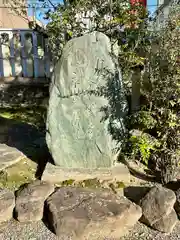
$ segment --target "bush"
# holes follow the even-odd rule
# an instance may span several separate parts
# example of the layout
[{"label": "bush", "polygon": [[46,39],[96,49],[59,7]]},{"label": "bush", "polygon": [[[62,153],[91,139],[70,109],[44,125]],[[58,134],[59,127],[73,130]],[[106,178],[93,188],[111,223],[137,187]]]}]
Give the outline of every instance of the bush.
[{"label": "bush", "polygon": [[[153,161],[157,168],[161,173],[161,179],[163,183],[166,183],[173,180],[176,176],[178,168],[178,163],[180,160],[180,70],[179,57],[180,41],[179,16],[180,8],[176,6],[176,9],[173,8],[168,21],[164,27],[157,32],[153,32],[153,39],[155,39],[156,47],[153,40],[152,44],[147,53],[148,57],[146,72],[146,76],[148,76],[148,88],[146,84],[142,84],[141,94],[146,97],[146,103],[141,105],[141,111],[134,113],[127,117],[129,130],[135,128],[140,130],[145,133],[149,134],[159,142],[153,146],[144,139],[143,135],[137,138],[133,137],[133,147],[129,152],[125,150],[125,154],[134,157],[134,153],[140,151],[141,155],[139,159],[143,158],[146,165],[148,161]],[[132,138],[131,136],[125,144],[125,146],[132,142]]]},{"label": "bush", "polygon": [[[66,1],[66,5],[60,4],[55,11],[49,11],[48,16],[50,21],[47,27],[47,31],[49,38],[49,45],[55,59],[56,60],[61,56],[62,50],[64,46],[70,39],[81,36],[88,32],[98,31],[102,32],[111,38],[112,42],[112,45],[118,42],[120,49],[124,52],[124,56],[122,59],[122,63],[124,67],[127,66],[127,61],[125,65],[124,63],[128,57],[129,63],[133,64],[137,57],[134,50],[139,46],[136,41],[140,36],[140,30],[139,26],[144,22],[144,17],[146,14],[146,12],[142,6],[135,6],[135,10],[137,14],[130,14],[134,10],[129,1],[125,0],[120,1],[118,0],[114,0],[110,2],[106,0],[95,0],[97,1],[82,0],[78,1],[74,0],[75,1]],[[125,51],[126,52],[126,59],[125,57]]]}]

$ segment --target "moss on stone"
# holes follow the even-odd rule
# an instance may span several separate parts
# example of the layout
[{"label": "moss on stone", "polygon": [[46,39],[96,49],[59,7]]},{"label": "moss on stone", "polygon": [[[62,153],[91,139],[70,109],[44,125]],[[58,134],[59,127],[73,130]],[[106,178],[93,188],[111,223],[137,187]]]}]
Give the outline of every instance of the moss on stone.
[{"label": "moss on stone", "polygon": [[35,179],[36,167],[37,169],[35,162],[34,164],[31,160],[25,159],[23,159],[23,160],[0,172],[0,187],[3,188],[7,188],[12,190],[16,190],[22,185],[26,183],[28,183]]},{"label": "moss on stone", "polygon": [[71,179],[61,182],[54,184],[58,187],[66,186],[70,186],[81,187],[94,189],[97,188],[107,188],[111,189],[114,193],[116,193],[116,189],[124,189],[126,187],[124,183],[122,182],[111,182],[105,181],[101,182],[99,179],[95,178],[96,179],[88,179],[81,181],[76,181],[72,179]]},{"label": "moss on stone", "polygon": [[61,186],[72,186],[74,184],[75,180],[71,179],[67,180],[66,180],[60,183]]},{"label": "moss on stone", "polygon": [[117,189],[121,188],[125,188],[126,187],[124,183],[122,182],[116,182],[116,188],[119,188]]},{"label": "moss on stone", "polygon": [[94,179],[89,179],[79,182],[79,185],[83,187],[97,188],[101,187],[101,185],[98,179],[96,178]]}]

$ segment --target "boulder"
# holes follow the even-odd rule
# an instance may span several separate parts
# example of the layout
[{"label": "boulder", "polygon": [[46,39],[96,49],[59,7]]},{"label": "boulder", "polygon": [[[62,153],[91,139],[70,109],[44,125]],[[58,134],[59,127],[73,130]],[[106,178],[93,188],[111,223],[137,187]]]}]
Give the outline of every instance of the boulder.
[{"label": "boulder", "polygon": [[172,209],[172,211],[168,214],[164,216],[158,221],[153,224],[152,227],[157,230],[161,232],[167,233],[171,233],[173,230],[178,221],[177,215],[174,209]]},{"label": "boulder", "polygon": [[175,209],[179,219],[180,217],[180,188],[174,193],[176,194],[176,198]]},{"label": "boulder", "polygon": [[42,220],[44,208],[44,203],[46,199],[54,190],[54,185],[41,181],[37,180],[32,183],[28,184],[17,191],[16,198],[16,202],[15,213],[16,217],[19,222],[30,222]]},{"label": "boulder", "polygon": [[108,236],[108,239],[118,239],[122,236],[126,234],[129,228],[133,226],[138,221],[142,214],[141,208],[137,205],[133,203],[123,196],[119,196],[107,190],[92,190],[83,188],[63,187],[60,188],[49,197],[46,202],[46,210],[48,222],[50,227],[56,235],[69,237],[72,239],[91,239],[95,240],[106,239]]},{"label": "boulder", "polygon": [[50,89],[50,96],[47,117],[47,130],[46,141],[55,164],[63,168],[72,169],[87,169],[108,168],[112,166],[117,157],[117,150],[122,138],[124,129],[122,120],[126,112],[126,103],[123,92],[121,72],[117,67],[114,60],[110,54],[111,50],[111,46],[109,38],[103,34],[98,32],[94,32],[78,38],[73,39],[67,43],[63,51],[62,56],[55,68]]},{"label": "boulder", "polygon": [[4,144],[0,144],[0,171],[1,171],[17,163],[24,158],[24,154],[18,150],[19,149],[12,147],[7,146],[9,145]]},{"label": "boulder", "polygon": [[141,221],[155,229],[164,232],[168,232],[172,231],[172,230],[175,225],[177,221],[177,216],[175,216],[174,207],[175,201],[176,203],[176,198],[175,193],[171,190],[168,189],[161,186],[155,186],[148,192],[140,202],[140,207],[141,205],[143,215],[141,219]]},{"label": "boulder", "polygon": [[11,219],[13,216],[13,212],[15,205],[15,198],[14,193],[10,191],[7,189],[0,189],[0,224],[2,224],[7,221]]}]

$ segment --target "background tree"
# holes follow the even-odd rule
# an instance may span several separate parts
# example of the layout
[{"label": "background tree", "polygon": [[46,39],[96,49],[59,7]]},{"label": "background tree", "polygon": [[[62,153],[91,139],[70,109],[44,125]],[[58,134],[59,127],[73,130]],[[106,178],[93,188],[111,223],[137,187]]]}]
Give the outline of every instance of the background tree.
[{"label": "background tree", "polygon": [[146,71],[145,72],[146,77],[142,83],[141,93],[145,100],[143,104],[141,104],[141,110],[128,116],[127,128],[132,129],[140,130],[142,134],[131,134],[126,146],[125,151],[129,157],[133,157],[139,159],[152,166],[160,173],[161,181],[164,183],[168,183],[176,178],[178,171],[178,166],[180,159],[180,66],[179,62],[180,46],[180,30],[179,32],[180,20],[179,15],[180,9],[178,5],[175,5],[171,10],[168,20],[164,26],[158,31],[155,30],[151,32],[152,42],[148,48],[147,55],[148,58],[145,67]]},{"label": "background tree", "polygon": [[128,44],[134,45],[133,47],[137,47],[137,43],[134,35],[138,35],[137,30],[133,33],[130,29],[134,24],[133,28],[139,30],[138,26],[143,22],[142,17],[144,17],[144,13],[141,6],[136,7],[137,14],[131,14],[132,8],[129,2],[125,0],[121,1],[106,1],[108,0],[91,1],[83,0],[77,1],[66,1],[66,4],[58,5],[55,11],[50,11],[47,13],[50,22],[47,26],[47,31],[49,35],[50,44],[56,55],[57,55],[57,49],[59,50],[58,53],[60,57],[62,49],[67,41],[75,37],[77,37],[89,32],[95,31],[99,31],[109,36],[113,40],[120,42],[125,46],[124,41],[128,40]]}]

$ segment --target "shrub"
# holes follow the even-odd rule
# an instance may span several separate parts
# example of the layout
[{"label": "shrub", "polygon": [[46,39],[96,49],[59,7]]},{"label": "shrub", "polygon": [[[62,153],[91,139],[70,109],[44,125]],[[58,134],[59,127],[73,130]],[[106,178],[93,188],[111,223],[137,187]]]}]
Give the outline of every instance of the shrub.
[{"label": "shrub", "polygon": [[157,45],[154,48],[154,40],[148,50],[147,55],[149,58],[147,62],[146,75],[148,78],[148,88],[144,81],[142,85],[141,93],[146,99],[146,103],[141,105],[141,111],[132,114],[128,116],[128,129],[136,128],[150,135],[157,140],[158,144],[152,145],[142,137],[130,137],[125,144],[126,147],[128,143],[133,143],[133,148],[131,148],[129,152],[124,153],[133,157],[135,153],[140,152],[140,160],[142,157],[147,165],[148,160],[153,160],[158,167],[161,173],[161,179],[163,183],[166,183],[173,180],[176,176],[178,168],[178,163],[180,160],[180,87],[180,70],[179,57],[180,41],[179,18],[180,7],[176,6],[172,11],[166,24],[158,31],[152,33]]}]

